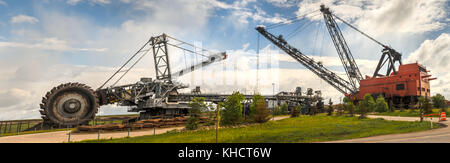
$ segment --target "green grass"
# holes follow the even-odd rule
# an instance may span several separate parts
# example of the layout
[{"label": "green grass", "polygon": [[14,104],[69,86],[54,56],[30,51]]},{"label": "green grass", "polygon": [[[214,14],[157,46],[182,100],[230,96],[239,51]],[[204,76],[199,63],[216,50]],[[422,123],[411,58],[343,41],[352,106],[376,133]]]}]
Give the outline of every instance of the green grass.
[{"label": "green grass", "polygon": [[[220,143],[286,143],[309,142],[317,142],[356,138],[366,137],[378,135],[413,132],[426,130],[430,129],[430,123],[392,121],[388,121],[381,119],[364,119],[360,120],[356,117],[334,116],[302,116],[294,118],[290,118],[277,121],[271,121],[264,124],[258,124],[244,127],[232,128],[224,128],[220,129],[218,138]],[[215,143],[215,130],[200,130],[198,131],[182,131],[176,132],[174,131],[158,135],[152,135],[129,138],[94,140],[81,141],[85,143]]]},{"label": "green grass", "polygon": [[[400,110],[396,110],[393,112],[374,113],[371,113],[371,115],[375,115],[392,116],[409,117],[420,117],[420,113],[418,109],[417,109],[413,112],[410,111],[412,110],[406,110],[402,112]],[[436,114],[440,113],[440,109],[432,109],[433,113],[430,114]],[[434,117],[438,117],[437,114],[436,116],[432,116]]]}]

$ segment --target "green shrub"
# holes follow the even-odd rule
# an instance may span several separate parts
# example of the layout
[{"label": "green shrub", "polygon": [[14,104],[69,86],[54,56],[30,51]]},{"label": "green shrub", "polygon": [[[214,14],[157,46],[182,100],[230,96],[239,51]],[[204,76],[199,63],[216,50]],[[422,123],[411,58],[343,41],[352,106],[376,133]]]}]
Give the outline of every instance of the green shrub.
[{"label": "green shrub", "polygon": [[298,117],[300,114],[300,110],[303,108],[301,107],[303,106],[299,105],[295,107],[294,107],[291,114],[291,117]]},{"label": "green shrub", "polygon": [[355,112],[355,104],[354,106],[353,102],[349,101],[348,102],[344,104],[344,110],[348,112],[349,116],[354,116]]},{"label": "green shrub", "polygon": [[245,100],[245,98],[242,94],[238,92],[234,92],[232,95],[228,96],[225,102],[223,102],[224,111],[221,111],[221,124],[226,126],[227,125],[235,125],[240,123],[241,121],[242,123],[242,108],[243,106],[241,102],[244,100]]},{"label": "green shrub", "polygon": [[361,119],[366,118],[367,110],[366,106],[363,101],[359,101],[358,104],[358,105],[357,109],[359,114],[360,114],[359,119]]},{"label": "green shrub", "polygon": [[281,113],[282,115],[286,115],[289,114],[288,104],[286,103],[282,103],[281,106]]},{"label": "green shrub", "polygon": [[384,97],[380,95],[380,96],[377,97],[375,107],[375,111],[378,112],[386,112],[388,110],[388,106],[386,102]]},{"label": "green shrub", "polygon": [[272,111],[272,114],[275,115],[282,115],[282,112],[280,107],[279,106],[275,106]]},{"label": "green shrub", "polygon": [[371,94],[367,93],[368,94],[365,94],[363,102],[364,107],[367,112],[373,112],[375,107],[375,102]]},{"label": "green shrub", "polygon": [[263,123],[268,121],[270,119],[270,115],[269,110],[268,110],[264,99],[260,99],[256,104],[256,107],[255,112],[256,113],[252,114],[252,118],[255,122],[259,123]]},{"label": "green shrub", "polygon": [[189,111],[189,119],[187,120],[186,127],[187,130],[193,130],[198,129],[199,125],[199,118],[202,112],[202,110],[207,110],[207,106],[205,103],[205,98],[201,97],[195,97],[188,104],[191,108]]}]

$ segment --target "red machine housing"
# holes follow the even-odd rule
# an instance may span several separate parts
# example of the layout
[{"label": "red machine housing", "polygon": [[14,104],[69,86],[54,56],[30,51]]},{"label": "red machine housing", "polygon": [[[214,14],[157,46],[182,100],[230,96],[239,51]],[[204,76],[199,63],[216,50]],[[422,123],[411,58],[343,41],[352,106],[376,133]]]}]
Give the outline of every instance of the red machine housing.
[{"label": "red machine housing", "polygon": [[430,97],[430,81],[437,78],[429,78],[432,76],[428,72],[425,66],[421,65],[417,63],[413,63],[409,64],[400,65],[397,74],[392,73],[388,76],[378,77],[372,77],[366,76],[366,79],[360,81],[359,93],[353,96],[357,100],[362,100],[365,94],[369,93],[375,97],[382,95],[389,101],[393,100],[393,104],[397,106],[403,104],[403,107],[407,108],[411,105],[415,105],[417,102],[419,97],[423,96],[426,97]]}]

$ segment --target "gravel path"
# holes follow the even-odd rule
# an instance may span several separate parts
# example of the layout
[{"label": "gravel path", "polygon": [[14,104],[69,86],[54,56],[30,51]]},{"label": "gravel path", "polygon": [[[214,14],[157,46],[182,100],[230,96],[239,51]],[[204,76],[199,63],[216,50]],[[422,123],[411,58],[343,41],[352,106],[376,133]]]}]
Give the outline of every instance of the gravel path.
[{"label": "gravel path", "polygon": [[[58,131],[56,132],[51,132],[43,133],[31,134],[12,136],[0,137],[0,143],[55,143],[68,142],[68,135],[69,131]],[[185,127],[175,127],[171,128],[162,128],[153,130],[153,129],[146,130],[130,131],[130,137],[142,136],[146,135],[161,134],[165,133],[171,130],[179,130]],[[98,139],[98,133],[86,133],[80,134],[72,133],[70,136],[70,141],[79,141],[93,139]],[[128,131],[118,132],[100,133],[100,139],[118,138],[122,138],[128,136]],[[290,116],[279,116],[274,118],[275,121],[287,118]]]},{"label": "gravel path", "polygon": [[[450,143],[450,127],[444,127],[442,128],[425,131],[409,133],[399,134],[394,134],[377,136],[362,138],[344,140],[334,141],[328,143]],[[369,115],[368,118],[383,118],[387,120],[406,121],[418,121],[421,119],[418,117],[403,117],[387,116],[383,116]],[[443,121],[439,123],[446,125],[450,125],[450,121]],[[438,118],[432,118],[432,122],[438,122]],[[430,119],[426,118],[425,121],[430,121]]]}]

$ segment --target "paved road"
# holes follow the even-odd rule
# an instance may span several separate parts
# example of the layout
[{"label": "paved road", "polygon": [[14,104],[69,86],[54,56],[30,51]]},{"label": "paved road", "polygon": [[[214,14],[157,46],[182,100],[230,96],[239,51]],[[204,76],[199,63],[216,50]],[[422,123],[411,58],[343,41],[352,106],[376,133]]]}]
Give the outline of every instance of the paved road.
[{"label": "paved road", "polygon": [[[329,143],[450,143],[450,127],[445,127],[443,128],[430,130],[426,131],[410,133],[400,134],[395,134],[378,136],[363,138],[352,139],[346,140],[332,141]],[[383,118],[387,120],[411,121],[417,121],[420,119],[417,117],[403,117],[383,116],[379,116],[369,115],[369,118]],[[444,121],[440,123],[447,125],[450,125],[450,121]],[[433,118],[432,121],[434,122],[438,122],[438,118]],[[428,121],[430,119],[425,119]]]},{"label": "paved road", "polygon": [[[56,132],[52,132],[32,134],[12,136],[0,137],[0,143],[55,143],[68,142],[68,135],[69,131],[60,131]],[[179,130],[185,127],[175,127],[173,128],[164,128],[153,130],[154,129],[134,131],[130,132],[130,137],[142,136],[146,135],[161,134],[171,130]],[[98,139],[98,133],[90,133],[88,134],[71,134],[70,141],[79,141],[93,139]],[[100,133],[100,139],[118,138],[122,138],[128,136],[128,132],[127,131],[123,132]],[[289,116],[280,116],[273,119],[278,120],[289,118]]]}]

